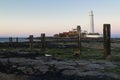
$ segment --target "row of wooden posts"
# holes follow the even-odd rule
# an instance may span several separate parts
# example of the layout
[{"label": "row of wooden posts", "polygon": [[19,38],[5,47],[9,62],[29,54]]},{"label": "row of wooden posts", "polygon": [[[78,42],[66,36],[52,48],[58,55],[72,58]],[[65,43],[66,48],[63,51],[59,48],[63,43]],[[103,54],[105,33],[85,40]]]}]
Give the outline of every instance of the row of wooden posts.
[{"label": "row of wooden posts", "polygon": [[[45,50],[45,33],[42,33],[41,36],[41,46],[42,50]],[[34,38],[33,35],[29,35],[29,39],[28,37],[29,41],[29,47],[32,51],[33,48],[34,39],[33,41]],[[9,37],[9,45],[11,48],[13,41],[12,37]],[[16,39],[16,43],[18,43],[18,36]]]},{"label": "row of wooden posts", "polygon": [[[109,24],[103,24],[103,34],[104,48],[104,58],[106,59],[110,56],[111,52],[111,25]],[[78,49],[79,53],[78,51],[79,54],[78,55],[82,54],[81,53],[81,27],[79,26],[77,26],[78,38]]]},{"label": "row of wooden posts", "polygon": [[[103,27],[103,34],[104,48],[104,58],[106,58],[110,55],[111,51],[111,47],[110,43],[112,42],[110,42],[111,36],[110,38],[111,34],[111,30],[110,32],[111,27],[110,24],[104,24]],[[78,55],[82,54],[81,53],[81,48],[82,50],[81,43],[81,27],[79,26],[77,26],[78,40]],[[45,50],[45,33],[42,33],[41,36],[41,49],[44,50]],[[30,35],[29,38],[29,46],[32,51],[33,48],[33,35]],[[12,45],[12,37],[10,37],[9,40],[10,45]],[[18,42],[18,38],[16,38],[16,42]]]},{"label": "row of wooden posts", "polygon": [[[42,33],[41,36],[41,46],[42,50],[45,50],[45,33]],[[30,35],[29,38],[29,42],[30,48],[32,51],[33,47],[33,35]]]}]

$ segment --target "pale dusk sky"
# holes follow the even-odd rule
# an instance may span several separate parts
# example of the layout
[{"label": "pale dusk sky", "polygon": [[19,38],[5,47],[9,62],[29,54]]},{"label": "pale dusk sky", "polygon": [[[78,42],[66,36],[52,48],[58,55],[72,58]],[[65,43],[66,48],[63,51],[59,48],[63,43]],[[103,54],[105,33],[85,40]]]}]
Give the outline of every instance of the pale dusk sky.
[{"label": "pale dusk sky", "polygon": [[93,10],[94,16],[95,32],[98,32],[102,34],[103,28],[103,24],[111,24],[111,28],[112,36],[115,37],[120,37],[120,0],[0,0],[0,37],[9,36],[16,36],[25,37],[31,35],[31,34],[35,36],[40,36],[41,33],[46,33],[46,35],[51,36],[56,33],[72,30],[72,29],[77,27],[77,25],[80,25],[83,31],[86,30],[89,32],[89,13],[92,9]]}]

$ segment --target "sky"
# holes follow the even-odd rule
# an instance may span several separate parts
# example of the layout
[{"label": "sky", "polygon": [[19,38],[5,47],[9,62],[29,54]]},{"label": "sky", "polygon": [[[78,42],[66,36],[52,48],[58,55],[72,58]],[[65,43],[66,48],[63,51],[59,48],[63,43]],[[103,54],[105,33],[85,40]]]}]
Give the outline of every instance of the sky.
[{"label": "sky", "polygon": [[39,36],[42,34],[40,33],[44,33],[48,36],[52,36],[54,34],[71,30],[75,28],[79,25],[81,26],[83,32],[85,30],[89,32],[89,13],[92,9],[94,16],[94,24],[95,32],[99,32],[101,35],[103,32],[103,24],[111,24],[111,27],[112,37],[120,37],[120,4],[120,0],[0,0],[0,37],[9,36],[25,37],[30,35]]}]

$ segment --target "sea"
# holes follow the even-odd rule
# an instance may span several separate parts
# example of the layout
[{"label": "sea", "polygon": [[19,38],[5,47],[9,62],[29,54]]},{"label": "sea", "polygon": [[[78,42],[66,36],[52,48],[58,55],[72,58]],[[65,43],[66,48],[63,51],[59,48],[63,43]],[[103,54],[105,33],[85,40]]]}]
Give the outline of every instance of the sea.
[{"label": "sea", "polygon": [[[1,43],[8,42],[9,42],[9,38],[5,37],[0,37],[0,41]],[[18,38],[18,42],[28,42],[29,40],[29,39],[21,37],[22,38]],[[13,37],[12,40],[14,42],[16,42],[16,38]]]},{"label": "sea", "polygon": [[[28,37],[18,37],[18,42],[28,42],[29,41]],[[9,42],[9,37],[0,37],[0,43]],[[12,42],[16,42],[16,37],[12,37]],[[39,42],[41,40],[35,39],[34,38],[34,42]],[[120,40],[120,38],[111,38],[116,40],[118,40],[116,41]]]}]

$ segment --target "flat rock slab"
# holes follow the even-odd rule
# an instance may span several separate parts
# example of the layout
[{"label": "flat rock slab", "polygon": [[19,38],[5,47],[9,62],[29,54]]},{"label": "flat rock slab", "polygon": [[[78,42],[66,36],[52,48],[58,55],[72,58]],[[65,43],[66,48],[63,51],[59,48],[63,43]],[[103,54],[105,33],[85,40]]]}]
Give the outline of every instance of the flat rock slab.
[{"label": "flat rock slab", "polygon": [[[0,58],[0,72],[10,74],[17,74],[15,75],[19,74],[29,76],[29,75],[33,76],[33,77],[38,75],[43,77],[45,78],[45,76],[53,76],[51,77],[59,76],[63,77],[70,76],[84,77],[84,78],[87,77],[95,77],[99,79],[108,78],[106,77],[110,78],[112,78],[108,80],[116,79],[114,80],[118,80],[120,79],[119,74],[111,73],[103,72],[105,73],[99,72],[101,71],[110,68],[108,69],[113,69],[120,66],[116,65],[112,62],[110,62],[102,60],[94,61],[78,60],[67,60],[59,61],[56,59],[49,58],[49,59],[42,57],[38,58],[40,59],[34,59],[18,58]],[[89,80],[93,80],[91,79],[93,78],[89,79]],[[54,80],[58,80],[60,79],[56,79]],[[67,79],[65,80],[69,80],[71,79]],[[79,80],[81,79],[77,79],[75,80]],[[1,73],[0,75],[1,77]],[[38,80],[40,80],[39,78]],[[87,80],[86,78],[85,80]]]}]

